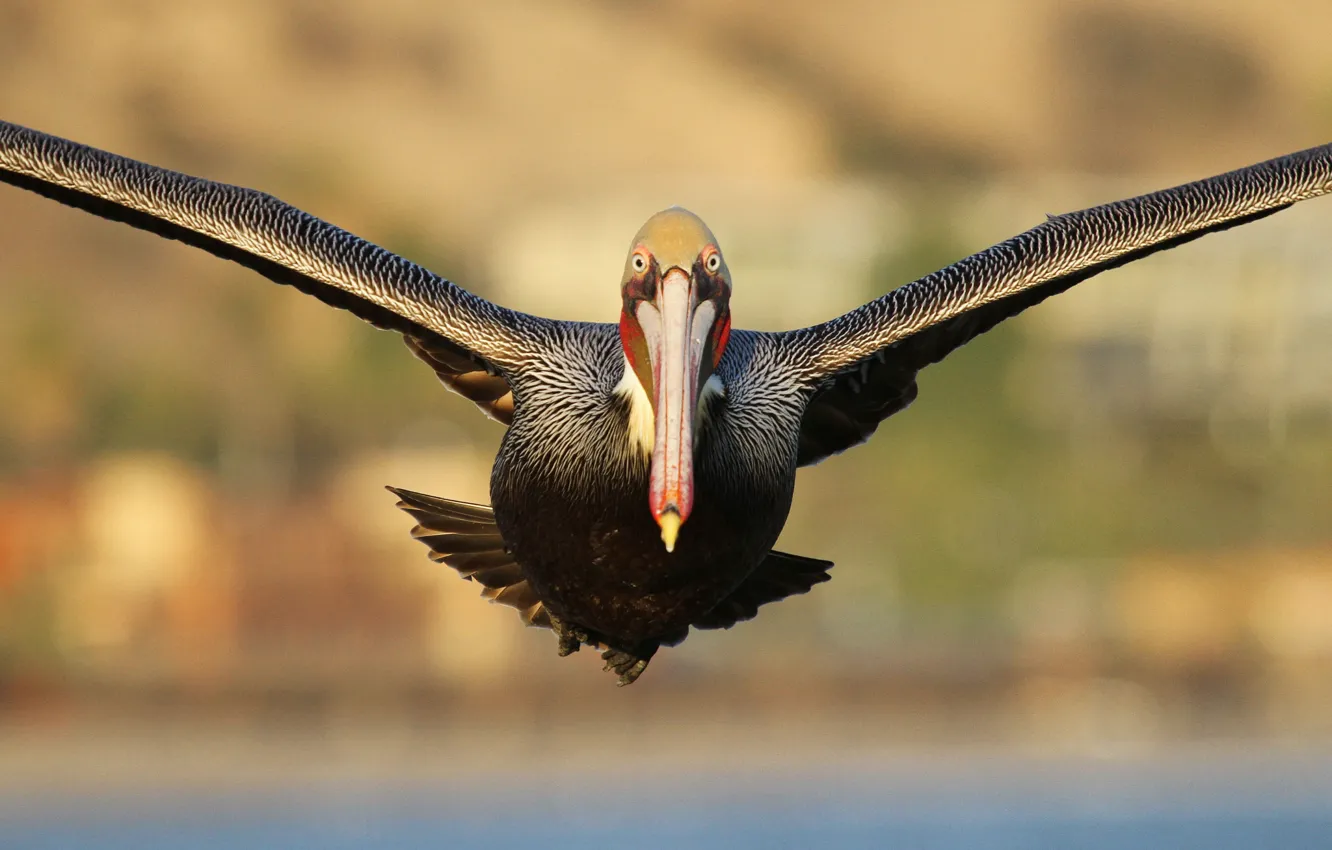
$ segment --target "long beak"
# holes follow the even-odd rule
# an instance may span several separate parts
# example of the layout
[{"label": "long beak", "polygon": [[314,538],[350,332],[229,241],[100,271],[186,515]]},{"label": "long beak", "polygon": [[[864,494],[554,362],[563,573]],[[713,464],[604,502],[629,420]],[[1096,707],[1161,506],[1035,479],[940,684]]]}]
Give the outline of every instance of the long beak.
[{"label": "long beak", "polygon": [[655,438],[651,461],[649,496],[652,514],[660,526],[667,552],[673,551],[680,526],[689,518],[694,499],[693,444],[701,362],[706,341],[717,314],[712,301],[699,304],[689,276],[677,267],[670,270],[660,282],[655,304],[640,304],[638,311],[652,363],[654,388]]}]

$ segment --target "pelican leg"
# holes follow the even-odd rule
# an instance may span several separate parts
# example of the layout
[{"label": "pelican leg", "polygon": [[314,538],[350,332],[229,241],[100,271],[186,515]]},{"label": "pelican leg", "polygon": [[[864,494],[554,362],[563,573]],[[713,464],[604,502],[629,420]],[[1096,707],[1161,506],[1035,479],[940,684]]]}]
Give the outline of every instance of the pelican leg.
[{"label": "pelican leg", "polygon": [[564,657],[578,651],[584,644],[596,646],[596,643],[585,629],[569,625],[551,613],[549,617],[552,629],[557,636],[558,644],[558,656]]}]

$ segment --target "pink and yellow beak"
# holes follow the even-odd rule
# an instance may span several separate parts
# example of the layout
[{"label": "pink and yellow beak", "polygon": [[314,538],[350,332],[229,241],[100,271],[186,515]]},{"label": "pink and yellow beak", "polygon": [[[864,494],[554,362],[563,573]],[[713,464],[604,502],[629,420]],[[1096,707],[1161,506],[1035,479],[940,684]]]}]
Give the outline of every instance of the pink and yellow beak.
[{"label": "pink and yellow beak", "polygon": [[717,317],[716,303],[709,301],[700,302],[696,288],[685,272],[677,267],[668,271],[658,284],[655,303],[641,302],[636,312],[652,363],[655,422],[655,437],[651,460],[649,503],[652,514],[662,529],[662,537],[668,551],[673,550],[680,527],[691,513],[694,501],[693,455],[695,435],[694,426],[701,383],[707,379],[704,370],[705,346]]},{"label": "pink and yellow beak", "polygon": [[649,507],[668,552],[673,551],[681,528],[693,510],[695,430],[701,391],[718,362],[729,332],[729,280],[714,239],[699,219],[683,210],[672,209],[653,217],[640,233],[626,269],[625,310],[621,325],[626,354],[652,402],[655,430],[650,464]]}]

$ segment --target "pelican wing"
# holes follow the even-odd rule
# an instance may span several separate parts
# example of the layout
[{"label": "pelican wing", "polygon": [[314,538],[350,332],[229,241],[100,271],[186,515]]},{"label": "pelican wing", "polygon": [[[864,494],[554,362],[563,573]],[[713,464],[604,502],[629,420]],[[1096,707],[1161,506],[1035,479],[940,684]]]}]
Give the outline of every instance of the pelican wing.
[{"label": "pelican wing", "polygon": [[431,365],[446,385],[476,402],[489,416],[508,423],[514,402],[502,373],[530,350],[533,331],[548,321],[502,308],[403,258],[261,192],[185,175],[5,122],[0,122],[0,180],[92,213],[189,244],[252,269],[274,282],[289,285],[380,327],[403,333],[414,353]]},{"label": "pelican wing", "polygon": [[830,580],[828,572],[833,566],[833,562],[784,553],[773,550],[736,589],[713,609],[693,622],[692,626],[699,629],[728,629],[740,622],[756,618],[760,606],[811,590],[814,585]]},{"label": "pelican wing", "polygon": [[797,463],[812,464],[867,440],[881,420],[905,408],[916,396],[916,373],[1000,322],[1096,274],[1209,234],[1268,216],[1299,201],[1332,192],[1332,146],[1328,144],[1177,187],[1060,216],[918,280],[824,324],[790,332],[784,336],[814,394],[802,421]]},{"label": "pelican wing", "polygon": [[418,524],[412,529],[412,536],[428,546],[431,560],[455,568],[463,579],[473,580],[482,586],[482,597],[516,608],[526,625],[550,628],[551,622],[543,604],[529,585],[517,564],[507,550],[494,519],[493,510],[487,506],[449,500],[399,488],[387,487],[399,500],[396,505],[413,517]]}]

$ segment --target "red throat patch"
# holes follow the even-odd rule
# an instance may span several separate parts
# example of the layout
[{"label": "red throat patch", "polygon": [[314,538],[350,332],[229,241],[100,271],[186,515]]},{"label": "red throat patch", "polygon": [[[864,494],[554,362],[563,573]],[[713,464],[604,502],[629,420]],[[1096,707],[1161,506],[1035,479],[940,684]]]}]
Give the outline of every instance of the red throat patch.
[{"label": "red throat patch", "polygon": [[712,367],[716,368],[720,361],[728,341],[731,330],[731,316],[728,308],[720,319],[715,323],[712,336],[713,360]]},{"label": "red throat patch", "polygon": [[624,353],[649,398],[653,398],[652,369],[645,336],[637,320],[627,312],[622,311],[619,324],[619,331]]}]

